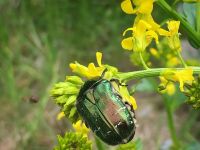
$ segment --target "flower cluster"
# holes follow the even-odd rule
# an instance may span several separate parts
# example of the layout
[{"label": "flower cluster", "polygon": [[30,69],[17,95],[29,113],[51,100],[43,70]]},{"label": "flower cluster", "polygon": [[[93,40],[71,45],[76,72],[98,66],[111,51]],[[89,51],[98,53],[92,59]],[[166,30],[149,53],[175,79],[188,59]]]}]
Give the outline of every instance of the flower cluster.
[{"label": "flower cluster", "polygon": [[[60,119],[65,116],[73,123],[76,123],[81,119],[76,109],[76,99],[80,90],[84,83],[84,79],[88,80],[93,79],[100,78],[105,69],[106,70],[105,74],[103,78],[108,80],[113,79],[111,78],[118,79],[120,82],[120,78],[118,76],[119,73],[117,68],[114,67],[106,64],[106,65],[102,64],[102,53],[98,52],[96,54],[97,64],[99,65],[97,66],[96,67],[94,63],[89,63],[88,67],[82,65],[77,62],[73,63],[70,64],[70,67],[75,74],[77,74],[77,76],[66,76],[66,80],[64,82],[60,82],[54,85],[53,89],[51,90],[51,94],[54,98],[57,104],[61,107],[61,111],[58,115],[57,119]],[[115,86],[116,90],[122,95],[123,99],[129,102],[133,106],[134,110],[137,109],[137,105],[135,99],[130,95],[126,86]]]},{"label": "flower cluster", "polygon": [[[140,0],[125,0],[121,3],[121,7],[124,12],[128,14],[132,14],[136,15],[133,25],[133,27],[129,28],[124,31],[123,36],[125,36],[128,31],[132,31],[132,35],[122,40],[121,45],[126,50],[130,50],[134,52],[139,52],[141,61],[145,69],[149,69],[145,63],[144,59],[141,53],[145,54],[147,48],[151,43],[154,39],[158,49],[151,47],[149,50],[150,54],[156,58],[160,59],[164,55],[163,60],[167,60],[164,65],[170,67],[174,67],[181,64],[186,68],[182,70],[171,69],[167,69],[162,72],[160,77],[161,83],[159,87],[160,91],[166,92],[171,96],[175,91],[175,87],[173,82],[180,82],[180,89],[183,93],[184,89],[183,87],[185,83],[191,84],[194,79],[193,76],[193,71],[190,67],[189,69],[186,64],[182,58],[180,53],[182,49],[181,44],[179,37],[180,35],[178,31],[180,25],[180,21],[167,21],[168,30],[162,29],[153,19],[151,14],[153,9],[153,0],[148,0],[144,1]],[[164,50],[159,42],[159,36],[161,36],[163,40],[161,41],[167,41],[167,46]],[[149,55],[145,55],[148,56],[147,60],[149,59]],[[150,65],[152,63],[147,63]]]},{"label": "flower cluster", "polygon": [[[123,49],[141,53],[144,53],[149,45],[152,43],[153,39],[154,39],[156,45],[160,44],[159,43],[159,37],[160,35],[163,39],[164,37],[166,38],[168,42],[169,48],[175,51],[175,52],[179,52],[181,51],[181,47],[178,30],[179,28],[180,22],[178,21],[174,21],[172,20],[167,22],[168,30],[162,29],[159,24],[156,23],[153,18],[151,14],[153,9],[153,0],[148,0],[144,1],[140,0],[125,0],[121,3],[121,7],[124,12],[128,14],[132,14],[136,15],[136,17],[134,21],[133,26],[129,28],[124,31],[123,36],[127,35],[127,31],[131,31],[131,36],[124,38],[121,43]],[[158,56],[155,50],[156,49],[150,49],[151,54],[157,57],[159,57]],[[168,56],[168,59],[174,59],[172,60],[178,62],[176,57],[174,57]]]},{"label": "flower cluster", "polygon": [[185,90],[184,94],[188,97],[187,103],[192,105],[195,109],[199,109],[200,107],[200,76],[198,77],[194,80],[193,80],[192,84],[185,84]]},{"label": "flower cluster", "polygon": [[193,75],[193,71],[192,68],[186,68],[182,70],[167,69],[161,74],[163,78],[163,83],[169,84],[167,83],[170,82],[178,82],[180,83],[179,88],[180,86],[180,91],[182,91],[183,93],[184,89],[184,84],[186,83],[190,85],[194,79]]},{"label": "flower cluster", "polygon": [[82,133],[76,132],[68,132],[63,136],[65,137],[63,137],[59,135],[58,136],[58,146],[55,147],[54,150],[73,150],[77,149],[82,150],[91,150],[91,141],[88,141],[87,137],[85,137]]}]

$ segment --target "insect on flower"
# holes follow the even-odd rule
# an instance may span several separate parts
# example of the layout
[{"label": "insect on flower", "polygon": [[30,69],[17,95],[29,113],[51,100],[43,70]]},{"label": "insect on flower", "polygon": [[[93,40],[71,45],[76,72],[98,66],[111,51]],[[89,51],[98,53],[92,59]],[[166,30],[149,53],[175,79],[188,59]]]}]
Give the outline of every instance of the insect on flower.
[{"label": "insect on flower", "polygon": [[85,122],[86,126],[87,126],[102,140],[106,143],[111,145],[115,145],[124,143],[128,143],[133,138],[135,133],[136,127],[135,122],[136,124],[135,114],[132,105],[125,100],[123,98],[120,93],[116,90],[115,86],[124,86],[117,79],[113,79],[109,80],[103,78],[105,71],[105,69],[100,78],[86,81],[80,90],[77,100],[76,104],[77,110],[82,117]]}]

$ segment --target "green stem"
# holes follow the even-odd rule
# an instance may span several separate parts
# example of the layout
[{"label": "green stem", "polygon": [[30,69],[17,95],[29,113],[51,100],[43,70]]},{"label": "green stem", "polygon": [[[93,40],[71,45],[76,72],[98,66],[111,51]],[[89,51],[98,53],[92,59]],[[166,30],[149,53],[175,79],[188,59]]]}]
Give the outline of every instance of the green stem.
[{"label": "green stem", "polygon": [[146,70],[149,69],[144,60],[141,52],[139,52],[140,59],[142,63],[143,66]]},{"label": "green stem", "polygon": [[200,37],[200,2],[197,2],[196,5],[196,25],[197,29],[197,33]]},{"label": "green stem", "polygon": [[186,69],[187,65],[182,57],[179,50],[178,52],[177,50],[177,54],[182,64]]},{"label": "green stem", "polygon": [[172,17],[175,19],[179,20],[181,23],[182,27],[186,32],[189,38],[190,39],[194,42],[196,46],[200,47],[200,36],[194,29],[183,17],[170,7],[170,5],[167,5],[169,4],[164,1],[166,0],[158,0],[156,1],[159,6]]},{"label": "green stem", "polygon": [[[183,70],[186,68],[156,68],[154,69],[150,69],[146,70],[136,71],[124,73],[119,73],[117,76],[123,81],[127,81],[135,79],[140,79],[149,77],[153,77],[160,76],[163,71],[172,69],[175,70]],[[200,67],[197,67],[187,66],[193,69],[193,74],[200,74]]]},{"label": "green stem", "polygon": [[175,147],[176,149],[180,148],[179,142],[177,137],[176,132],[174,125],[173,114],[170,106],[171,106],[169,102],[169,101],[168,97],[164,97],[164,102],[166,109],[167,114],[168,126],[170,133],[172,139]]}]

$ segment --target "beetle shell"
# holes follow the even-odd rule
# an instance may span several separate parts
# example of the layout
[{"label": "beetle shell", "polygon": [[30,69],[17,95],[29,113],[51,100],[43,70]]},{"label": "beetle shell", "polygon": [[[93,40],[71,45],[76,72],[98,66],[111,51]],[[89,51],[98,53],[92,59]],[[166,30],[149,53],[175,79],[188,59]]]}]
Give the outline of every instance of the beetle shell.
[{"label": "beetle shell", "polygon": [[134,111],[132,111],[127,107],[119,93],[115,90],[110,81],[103,79],[98,80],[92,80],[86,81],[81,89],[77,98],[77,102],[76,104],[77,110],[82,117],[88,127],[102,140],[106,143],[110,145],[115,145],[129,142],[134,136],[136,128],[134,122]]}]

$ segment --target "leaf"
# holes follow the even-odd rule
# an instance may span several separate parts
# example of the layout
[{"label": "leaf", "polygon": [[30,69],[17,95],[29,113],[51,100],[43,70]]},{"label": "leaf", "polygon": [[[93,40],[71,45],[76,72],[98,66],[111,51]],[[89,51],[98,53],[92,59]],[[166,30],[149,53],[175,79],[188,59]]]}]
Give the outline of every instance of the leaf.
[{"label": "leaf", "polygon": [[183,11],[184,15],[187,20],[191,25],[191,27],[195,27],[196,23],[196,18],[195,20],[196,16],[196,8],[195,3],[183,3]]}]

